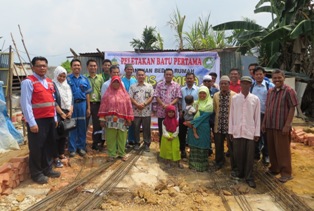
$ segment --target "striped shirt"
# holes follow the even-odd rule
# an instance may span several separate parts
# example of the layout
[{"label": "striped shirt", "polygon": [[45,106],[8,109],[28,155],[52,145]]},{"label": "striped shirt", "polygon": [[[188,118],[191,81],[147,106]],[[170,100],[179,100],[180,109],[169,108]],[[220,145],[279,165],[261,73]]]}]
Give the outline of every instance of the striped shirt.
[{"label": "striped shirt", "polygon": [[296,107],[298,103],[296,93],[292,88],[286,85],[283,85],[278,92],[276,88],[273,88],[268,91],[266,103],[266,110],[265,114],[266,122],[266,128],[269,129],[273,129],[282,130],[286,122],[289,111],[290,108],[295,107]]}]

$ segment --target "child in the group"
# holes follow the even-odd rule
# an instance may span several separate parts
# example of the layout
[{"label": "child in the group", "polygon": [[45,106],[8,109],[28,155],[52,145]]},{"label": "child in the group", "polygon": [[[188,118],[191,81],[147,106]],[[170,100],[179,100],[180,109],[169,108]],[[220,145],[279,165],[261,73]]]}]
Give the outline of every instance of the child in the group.
[{"label": "child in the group", "polygon": [[179,162],[181,158],[180,153],[180,144],[178,136],[179,131],[179,127],[178,121],[176,117],[176,110],[175,106],[172,105],[168,105],[165,109],[165,114],[166,112],[165,118],[162,124],[162,134],[160,150],[160,157],[164,159],[169,161],[173,161],[177,162],[179,167],[181,167]]},{"label": "child in the group", "polygon": [[[183,112],[183,117],[185,121],[192,121],[194,117],[197,112],[197,107],[195,108],[193,107],[194,99],[192,95],[187,95],[185,98],[186,107],[185,108]],[[197,131],[195,127],[193,127],[193,133],[195,138],[198,139],[199,139],[199,137],[197,133]]]}]

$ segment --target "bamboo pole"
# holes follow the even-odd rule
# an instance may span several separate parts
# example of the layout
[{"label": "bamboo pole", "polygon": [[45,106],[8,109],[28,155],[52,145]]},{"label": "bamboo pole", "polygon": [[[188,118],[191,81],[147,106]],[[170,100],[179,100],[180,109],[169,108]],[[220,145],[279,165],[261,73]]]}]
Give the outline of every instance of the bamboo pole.
[{"label": "bamboo pole", "polygon": [[11,53],[12,55],[12,48],[10,44],[9,49],[9,65],[8,72],[9,70],[8,78],[9,76],[8,84],[7,89],[8,87],[8,102],[9,100],[10,117],[12,120],[12,77],[13,79],[12,74],[12,70],[11,66],[12,60],[11,55],[12,57]]},{"label": "bamboo pole", "polygon": [[22,42],[26,53],[28,57],[31,68],[32,68],[32,66],[31,59],[25,44],[23,35],[21,29],[20,25],[18,25],[21,37]]},{"label": "bamboo pole", "polygon": [[10,33],[11,35],[12,41],[15,47],[17,55],[18,55],[18,58],[22,66],[22,68],[25,74],[25,76],[29,76],[28,75],[25,69],[20,56],[15,42],[13,37],[12,33]]}]

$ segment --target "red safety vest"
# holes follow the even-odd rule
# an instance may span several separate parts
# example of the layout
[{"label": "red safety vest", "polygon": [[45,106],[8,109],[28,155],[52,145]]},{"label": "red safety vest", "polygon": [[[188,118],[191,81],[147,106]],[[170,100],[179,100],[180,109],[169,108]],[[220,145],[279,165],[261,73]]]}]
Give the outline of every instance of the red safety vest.
[{"label": "red safety vest", "polygon": [[32,81],[33,87],[33,89],[32,100],[31,100],[33,112],[35,119],[54,117],[55,113],[55,101],[53,95],[55,91],[53,83],[51,79],[47,78],[46,79],[46,80],[48,84],[48,89],[45,88],[38,80],[35,76],[32,75],[27,77],[28,79]]}]

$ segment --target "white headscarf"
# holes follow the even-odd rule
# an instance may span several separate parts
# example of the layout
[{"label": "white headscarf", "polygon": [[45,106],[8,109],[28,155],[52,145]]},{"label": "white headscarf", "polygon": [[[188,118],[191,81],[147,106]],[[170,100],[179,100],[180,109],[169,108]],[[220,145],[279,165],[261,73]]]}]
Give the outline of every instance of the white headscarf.
[{"label": "white headscarf", "polygon": [[67,82],[67,79],[64,80],[64,82],[60,83],[57,78],[60,74],[65,73],[66,77],[67,76],[67,72],[62,66],[58,66],[55,70],[54,73],[54,77],[53,81],[54,81],[57,87],[60,94],[61,101],[61,105],[59,105],[62,109],[66,109],[69,110],[72,104],[72,92],[70,87]]}]

